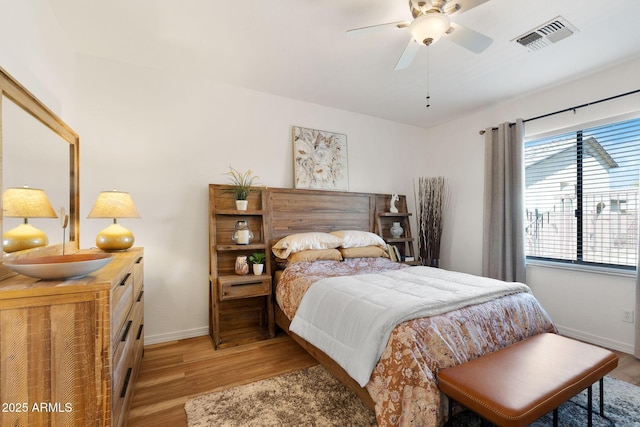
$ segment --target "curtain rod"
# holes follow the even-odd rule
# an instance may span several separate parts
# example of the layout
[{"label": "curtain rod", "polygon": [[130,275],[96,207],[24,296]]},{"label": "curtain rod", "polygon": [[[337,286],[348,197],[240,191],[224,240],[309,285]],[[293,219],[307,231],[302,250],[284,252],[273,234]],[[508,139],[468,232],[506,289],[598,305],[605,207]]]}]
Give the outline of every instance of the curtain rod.
[{"label": "curtain rod", "polygon": [[[634,94],[639,93],[640,89],[637,89],[632,91],[591,102],[560,110],[542,115],[531,118],[525,119],[523,121],[524,123],[540,119],[559,114],[570,111],[574,111],[580,108],[588,107],[589,106],[608,101]],[[485,134],[485,129],[479,131],[480,136],[481,135]],[[492,128],[494,130],[498,128]]]}]

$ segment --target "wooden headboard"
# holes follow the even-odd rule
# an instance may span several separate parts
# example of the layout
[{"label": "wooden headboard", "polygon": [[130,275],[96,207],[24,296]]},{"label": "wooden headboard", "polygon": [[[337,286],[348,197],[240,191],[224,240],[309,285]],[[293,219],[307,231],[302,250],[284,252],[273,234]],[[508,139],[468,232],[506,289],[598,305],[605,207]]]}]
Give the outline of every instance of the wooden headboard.
[{"label": "wooden headboard", "polygon": [[[329,232],[334,230],[347,229],[376,232],[376,214],[389,211],[391,194],[344,192],[317,190],[288,189],[280,188],[270,188],[266,190],[267,196],[267,207],[270,217],[270,246],[285,236],[296,233],[315,231]],[[396,204],[399,210],[406,212],[406,196],[400,196],[400,200]]]},{"label": "wooden headboard", "polygon": [[315,231],[328,232],[340,229],[352,229],[368,231],[374,231],[374,222],[376,195],[371,194],[308,190],[282,189],[270,189],[268,197],[268,204],[271,215],[271,245],[287,235],[303,232]]}]

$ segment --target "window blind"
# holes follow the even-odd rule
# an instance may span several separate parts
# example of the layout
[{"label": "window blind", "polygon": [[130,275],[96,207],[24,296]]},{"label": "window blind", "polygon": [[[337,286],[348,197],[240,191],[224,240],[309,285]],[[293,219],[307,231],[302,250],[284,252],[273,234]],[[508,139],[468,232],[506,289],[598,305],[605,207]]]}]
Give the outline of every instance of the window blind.
[{"label": "window blind", "polygon": [[640,158],[640,119],[633,119],[527,141],[525,145],[525,215],[524,224],[526,239],[525,254],[530,258],[550,259],[576,263],[595,264],[632,268],[637,265]]}]

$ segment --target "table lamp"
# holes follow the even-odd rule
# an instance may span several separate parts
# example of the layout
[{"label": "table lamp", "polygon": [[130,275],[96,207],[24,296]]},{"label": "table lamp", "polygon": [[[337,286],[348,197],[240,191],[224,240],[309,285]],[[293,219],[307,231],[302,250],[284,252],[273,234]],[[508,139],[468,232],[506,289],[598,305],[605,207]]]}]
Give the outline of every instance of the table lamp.
[{"label": "table lamp", "polygon": [[43,190],[32,188],[26,186],[21,188],[7,188],[3,195],[3,217],[23,218],[24,222],[16,227],[8,231],[3,234],[3,251],[8,253],[48,245],[48,240],[47,235],[42,231],[34,227],[28,223],[28,218],[58,218],[48,198]]},{"label": "table lamp", "polygon": [[112,218],[113,222],[110,226],[102,230],[96,237],[96,245],[104,251],[125,251],[133,245],[134,241],[133,233],[129,230],[117,223],[117,218],[141,218],[129,193],[114,190],[112,191],[104,191],[100,193],[91,211],[87,218]]}]

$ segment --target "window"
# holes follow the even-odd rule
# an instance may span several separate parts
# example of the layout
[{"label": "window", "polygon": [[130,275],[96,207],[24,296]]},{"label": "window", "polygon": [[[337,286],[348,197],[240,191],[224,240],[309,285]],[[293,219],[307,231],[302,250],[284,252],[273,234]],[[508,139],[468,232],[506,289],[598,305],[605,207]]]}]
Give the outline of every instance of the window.
[{"label": "window", "polygon": [[582,264],[591,264],[630,268],[636,267],[638,260],[638,222],[640,162],[640,119],[633,119],[544,138],[527,141],[525,145],[525,252],[528,258],[549,259]]}]

